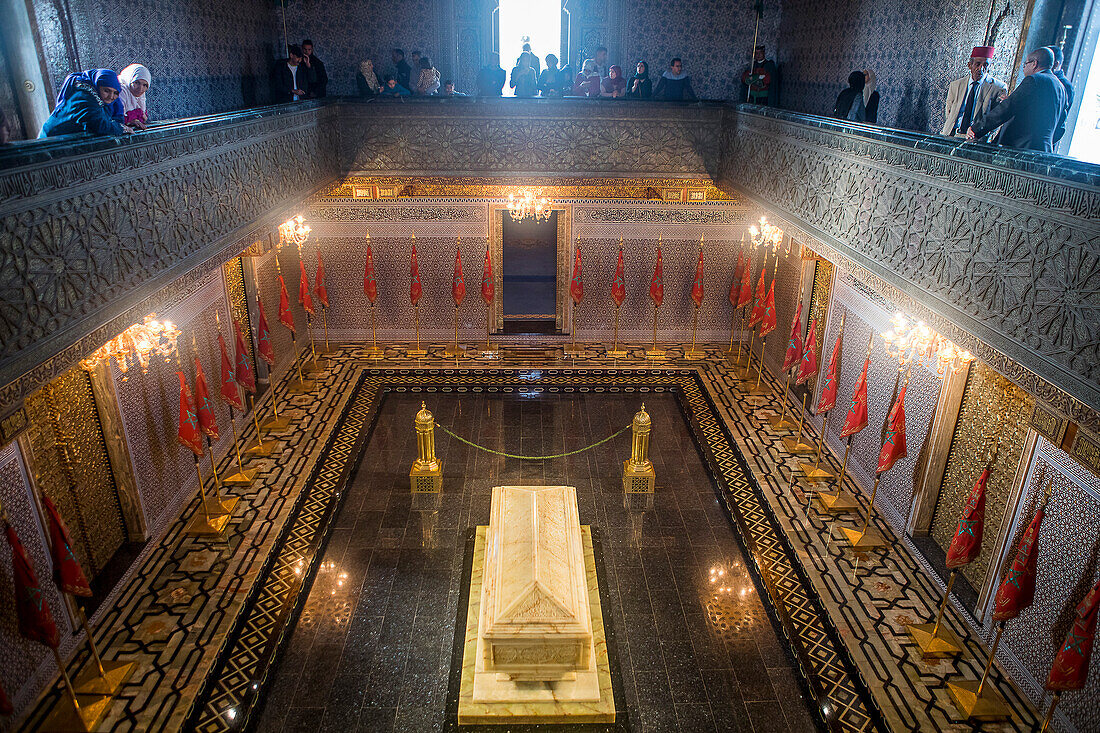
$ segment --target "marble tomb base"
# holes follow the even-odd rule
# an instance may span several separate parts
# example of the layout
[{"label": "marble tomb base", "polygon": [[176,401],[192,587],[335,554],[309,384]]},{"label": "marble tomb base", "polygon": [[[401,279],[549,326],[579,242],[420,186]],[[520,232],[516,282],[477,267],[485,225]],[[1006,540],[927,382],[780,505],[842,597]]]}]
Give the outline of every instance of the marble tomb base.
[{"label": "marble tomb base", "polygon": [[590,529],[579,524],[573,487],[494,487],[490,524],[476,529],[459,699],[458,724],[597,723],[615,722],[615,710]]}]

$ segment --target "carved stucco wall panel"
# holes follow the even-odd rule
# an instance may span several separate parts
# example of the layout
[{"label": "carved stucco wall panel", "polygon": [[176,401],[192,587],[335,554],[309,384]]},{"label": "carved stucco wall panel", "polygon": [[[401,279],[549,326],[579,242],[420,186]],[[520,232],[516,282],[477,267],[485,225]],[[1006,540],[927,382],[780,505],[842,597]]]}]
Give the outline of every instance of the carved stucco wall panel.
[{"label": "carved stucco wall panel", "polygon": [[[220,266],[220,260],[235,254],[236,238],[250,226],[309,194],[312,187],[331,180],[337,171],[335,126],[327,123],[335,110],[320,108],[238,122],[147,142],[135,142],[118,149],[61,159],[55,163],[7,170],[0,178],[0,355],[0,383],[7,385],[0,400],[7,407],[143,316],[154,304],[150,297],[196,267]],[[49,361],[68,349],[62,360]]]},{"label": "carved stucco wall panel", "polygon": [[968,333],[1095,407],[1100,403],[1100,323],[1093,317],[1100,304],[1100,226],[1094,214],[1100,209],[1100,194],[1093,189],[917,151],[804,125],[738,115],[725,155],[721,180],[759,201],[889,285],[904,292],[955,326],[943,328],[944,334]]}]

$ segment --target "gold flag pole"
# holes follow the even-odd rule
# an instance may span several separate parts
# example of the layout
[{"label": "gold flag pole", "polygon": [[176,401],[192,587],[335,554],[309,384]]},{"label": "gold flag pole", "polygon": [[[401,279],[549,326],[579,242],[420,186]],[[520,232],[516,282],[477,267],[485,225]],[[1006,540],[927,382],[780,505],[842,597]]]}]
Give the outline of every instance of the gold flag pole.
[{"label": "gold flag pole", "polygon": [[1053,696],[1052,701],[1039,733],[1046,733],[1050,727],[1055,711],[1060,699],[1061,691],[1057,691]]},{"label": "gold flag pole", "polygon": [[[291,330],[292,345],[295,357],[294,362],[298,377],[297,384],[292,384],[288,386],[288,390],[293,392],[302,393],[312,390],[313,386],[312,382],[306,382],[303,375],[300,362],[300,356],[296,342],[296,332]],[[277,252],[275,258],[277,272],[281,277],[281,269]],[[272,383],[273,395],[273,409],[275,409],[275,414],[276,420],[278,419],[277,408],[275,408],[274,393],[274,383]]]},{"label": "gold flag pole", "polygon": [[684,353],[684,358],[688,360],[698,360],[704,358],[705,353],[696,349],[696,334],[699,308],[697,305],[693,310],[692,340],[690,350]]},{"label": "gold flag pole", "polygon": [[951,571],[942,600],[939,606],[934,624],[907,625],[906,629],[907,633],[920,650],[924,658],[947,658],[959,655],[962,651],[961,643],[955,634],[948,628],[940,628],[953,585],[958,574],[958,568]]},{"label": "gold flag pole", "polygon": [[325,353],[330,353],[331,349],[330,349],[328,332],[327,329],[327,307],[322,306],[322,310],[323,328],[325,344]]},{"label": "gold flag pole", "polygon": [[384,351],[380,349],[377,345],[376,316],[375,305],[372,301],[370,307],[372,338],[372,345],[368,351],[368,358],[373,360],[382,359],[384,356]]},{"label": "gold flag pole", "polygon": [[406,352],[409,357],[422,357],[427,355],[427,351],[421,348],[420,326],[419,311],[419,305],[417,302],[414,306],[414,321],[416,348]]},{"label": "gold flag pole", "polygon": [[230,421],[233,438],[233,445],[236,457],[238,468],[238,472],[229,476],[224,479],[224,483],[228,485],[249,485],[254,481],[257,471],[256,469],[245,469],[244,467],[238,440],[238,435],[235,425],[235,413],[232,405],[228,405],[230,416]]},{"label": "gold flag pole", "polygon": [[78,618],[86,635],[90,652],[96,666],[73,679],[73,687],[80,694],[115,696],[119,690],[129,679],[136,668],[136,663],[121,661],[103,660],[95,642],[92,627],[86,616],[83,608],[73,596],[73,603],[76,607]]},{"label": "gold flag pole", "polygon": [[[833,474],[826,469],[820,468],[821,464],[824,438],[827,432],[828,420],[828,415],[831,410],[826,410],[823,414],[823,426],[818,438],[815,463],[811,466],[808,462],[800,462],[799,467],[803,472],[805,481],[812,484],[826,483],[833,478]],[[847,311],[843,311],[838,333],[838,337],[843,333]]]},{"label": "gold flag pole", "polygon": [[[658,348],[657,343],[657,331],[658,305],[654,299],[653,320],[653,340],[652,349],[646,351],[645,355],[647,359],[656,360],[662,360],[666,358],[666,352]],[[663,234],[659,234],[658,249],[658,253],[660,251],[663,239]],[[662,280],[661,285],[662,299],[663,301],[663,270],[662,272]],[[651,300],[652,298],[652,283],[651,285]]]},{"label": "gold flag pole", "polygon": [[62,679],[71,708],[57,707],[46,720],[43,727],[47,730],[67,730],[90,731],[95,730],[109,709],[113,696],[97,694],[84,694],[84,704],[81,704],[57,647],[50,647]]},{"label": "gold flag pole", "polygon": [[[220,535],[225,528],[230,518],[229,514],[222,511],[211,513],[210,508],[211,503],[206,496],[203,477],[202,477],[199,457],[193,454],[196,472],[199,481],[200,499],[200,512],[196,513],[189,522],[184,531],[185,534],[195,536],[213,536]],[[215,505],[220,508],[221,503]]]},{"label": "gold flag pole", "polygon": [[[762,375],[764,367],[764,358],[766,346],[767,336],[762,333],[762,343],[758,363],[757,379],[753,388],[747,394],[758,395],[765,394],[769,392],[768,386],[761,387]],[[773,269],[773,279],[770,287],[774,292],[774,285],[778,269],[778,247],[776,247],[776,260]],[[762,332],[763,318],[760,323]],[[750,347],[750,364],[751,362],[751,345]],[[765,254],[765,267],[767,258]]]},{"label": "gold flag pole", "polygon": [[[851,444],[851,436],[848,435],[842,468],[834,492],[819,493],[816,497],[822,509],[830,513],[856,512],[860,511],[860,505],[854,497],[844,490],[844,480],[846,476],[846,467]],[[874,334],[873,329],[869,338],[866,354],[869,356],[872,349]]]},{"label": "gold flag pole", "polygon": [[620,358],[626,355],[626,351],[618,349],[619,316],[620,306],[616,305],[614,312],[613,346],[612,350],[607,353],[607,356],[611,358]]},{"label": "gold flag pole", "polygon": [[796,455],[812,453],[815,445],[802,442],[806,411],[806,402],[810,393],[808,388],[802,397],[802,408],[798,426],[797,437],[792,439],[790,436],[786,436],[781,440],[788,452]]},{"label": "gold flag pole", "polygon": [[[777,420],[773,417],[769,422],[774,430],[789,430],[794,427],[794,423],[785,419],[789,400],[788,393],[790,380],[793,372],[798,369],[801,359],[801,353],[794,363],[786,372],[786,375],[783,392],[781,417]],[[799,284],[799,292],[798,303],[796,313],[801,313],[803,302],[803,272],[800,271]],[[800,416],[799,425],[799,435],[801,435],[802,418]],[[805,398],[803,401],[803,414],[805,410]],[[801,332],[801,321],[798,328]]]},{"label": "gold flag pole", "polygon": [[[737,308],[735,303],[732,317],[730,346],[726,357],[733,357],[733,351],[735,336],[738,332],[737,325]],[[740,361],[741,349],[741,341],[737,338],[737,355],[733,362],[733,366],[738,366]],[[744,231],[739,246],[739,258],[744,248]],[[742,307],[742,325],[740,331],[743,332],[744,320],[744,310]],[[738,290],[740,290],[740,280],[738,283]],[[748,267],[751,263],[745,263]]]}]

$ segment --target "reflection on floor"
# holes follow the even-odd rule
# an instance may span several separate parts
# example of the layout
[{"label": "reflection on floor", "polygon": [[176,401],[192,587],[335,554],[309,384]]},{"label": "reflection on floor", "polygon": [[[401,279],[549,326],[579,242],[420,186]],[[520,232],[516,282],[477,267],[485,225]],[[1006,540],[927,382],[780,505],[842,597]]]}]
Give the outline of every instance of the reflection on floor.
[{"label": "reflection on floor", "polygon": [[[314,586],[269,690],[257,730],[442,731],[455,632],[460,600],[467,527],[488,523],[490,488],[500,483],[576,485],[582,523],[594,525],[601,537],[607,603],[605,620],[617,634],[616,653],[631,731],[802,731],[815,729],[796,675],[762,606],[729,522],[717,503],[710,479],[673,396],[646,395],[646,405],[654,420],[652,455],[659,476],[654,510],[639,514],[623,509],[620,466],[629,449],[628,433],[589,452],[550,461],[509,460],[466,447],[437,431],[437,449],[445,464],[444,493],[437,513],[417,511],[410,497],[407,470],[416,446],[411,424],[421,396],[389,395],[358,470],[350,483]],[[639,396],[573,394],[526,399],[514,396],[430,395],[430,406],[440,423],[485,446],[528,455],[558,454],[590,444],[628,424],[639,403]]]}]

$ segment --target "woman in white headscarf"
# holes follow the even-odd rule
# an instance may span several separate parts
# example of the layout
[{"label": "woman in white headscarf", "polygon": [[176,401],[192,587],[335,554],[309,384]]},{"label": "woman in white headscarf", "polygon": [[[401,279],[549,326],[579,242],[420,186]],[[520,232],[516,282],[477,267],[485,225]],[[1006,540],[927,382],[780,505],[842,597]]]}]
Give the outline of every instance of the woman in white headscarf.
[{"label": "woman in white headscarf", "polygon": [[381,91],[381,86],[380,81],[373,67],[373,61],[369,59],[360,62],[359,72],[356,77],[357,85],[360,97],[369,98],[378,96]]},{"label": "woman in white headscarf", "polygon": [[877,82],[874,71],[866,68],[863,72],[864,78],[863,96],[864,102],[866,122],[873,124],[877,124],[877,115],[880,96],[876,88]]},{"label": "woman in white headscarf", "polygon": [[124,124],[144,130],[149,120],[146,108],[146,95],[151,83],[151,74],[145,66],[135,63],[123,69],[119,76],[121,87],[119,99],[123,104],[124,110]]}]

